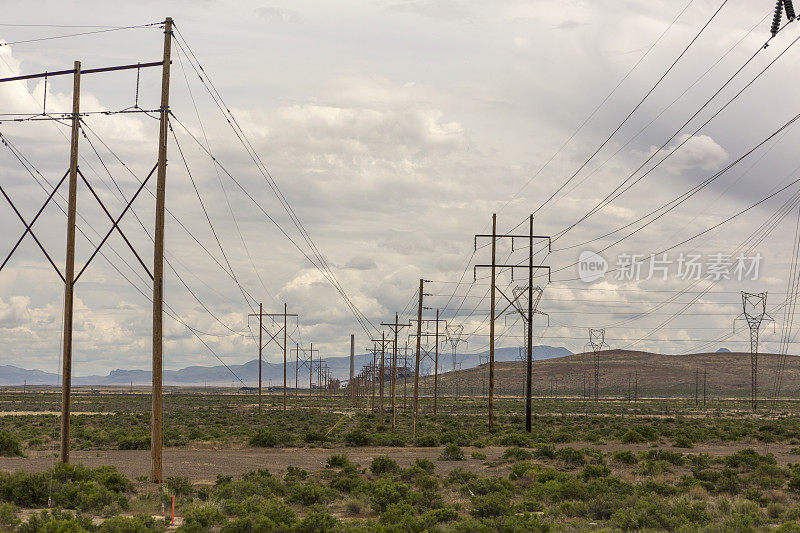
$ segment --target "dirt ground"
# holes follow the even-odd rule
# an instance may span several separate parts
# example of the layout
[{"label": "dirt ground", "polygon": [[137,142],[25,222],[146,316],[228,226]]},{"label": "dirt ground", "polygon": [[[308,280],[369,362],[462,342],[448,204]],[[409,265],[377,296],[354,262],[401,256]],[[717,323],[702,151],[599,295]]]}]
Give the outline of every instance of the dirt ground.
[{"label": "dirt ground", "polygon": [[[511,465],[503,463],[495,464],[506,448],[502,447],[473,448],[464,446],[466,461],[438,461],[442,448],[396,447],[277,448],[204,449],[188,448],[165,448],[163,458],[163,474],[165,478],[171,476],[184,476],[196,483],[213,483],[218,473],[237,476],[258,468],[267,468],[271,473],[282,474],[290,464],[312,472],[323,469],[327,458],[334,454],[344,454],[354,463],[367,467],[376,456],[389,455],[403,467],[407,467],[418,458],[427,458],[436,462],[436,472],[443,476],[458,467],[484,475],[507,475]],[[146,450],[99,450],[95,451],[73,451],[70,455],[71,462],[80,463],[90,467],[113,465],[132,480],[139,476],[147,476],[150,470],[150,452]],[[717,456],[729,455],[750,446],[760,453],[772,452],[780,465],[798,461],[798,456],[789,452],[795,446],[757,443],[729,443],[725,444],[697,445],[691,449],[682,449],[665,446],[659,447],[687,453],[707,453]],[[33,452],[27,457],[0,457],[0,471],[44,471],[53,466],[58,458],[51,452]],[[619,450],[641,451],[651,449],[647,443],[639,445],[571,443],[572,448],[595,447],[607,453]],[[470,456],[474,450],[486,454],[486,459],[475,459]]]}]

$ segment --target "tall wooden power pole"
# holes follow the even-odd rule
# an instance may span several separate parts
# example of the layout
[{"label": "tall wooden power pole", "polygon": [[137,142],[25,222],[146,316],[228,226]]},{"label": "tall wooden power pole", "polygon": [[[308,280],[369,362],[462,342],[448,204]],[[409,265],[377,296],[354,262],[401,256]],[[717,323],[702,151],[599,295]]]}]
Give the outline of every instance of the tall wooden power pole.
[{"label": "tall wooden power pole", "polygon": [[[475,273],[480,268],[491,268],[490,292],[489,373],[488,407],[489,413],[489,431],[493,430],[494,398],[495,324],[495,320],[505,312],[496,313],[496,294],[498,290],[496,280],[496,271],[498,267],[508,269],[512,272],[512,280],[514,270],[520,268],[528,269],[528,318],[527,316],[529,363],[532,367],[532,323],[534,311],[533,306],[534,299],[532,282],[534,270],[547,269],[549,278],[550,267],[542,265],[533,265],[533,239],[545,239],[549,241],[550,237],[533,235],[533,217],[530,215],[530,231],[528,235],[497,234],[497,216],[492,214],[492,234],[480,234],[475,236],[475,248],[477,252],[477,238],[491,238],[491,264],[475,265]],[[511,238],[512,250],[515,237],[527,239],[530,247],[528,264],[496,264],[496,244],[498,238]],[[509,302],[506,308],[515,307],[519,310],[517,302],[522,293],[518,293],[514,298],[510,298],[500,291],[501,295]],[[526,415],[529,411],[530,395],[526,384]],[[526,416],[526,430],[529,426],[528,422],[529,418]]]},{"label": "tall wooden power pole", "polygon": [[355,341],[355,335],[351,333],[350,342],[350,375],[349,380],[351,391],[351,396],[354,408],[356,406],[357,398],[355,384]]},{"label": "tall wooden power pole", "polygon": [[[392,415],[392,430],[394,430],[396,426],[396,389],[397,367],[398,335],[401,329],[405,327],[410,327],[411,323],[401,324],[400,325],[398,313],[396,313],[394,323],[381,323],[382,326],[387,326],[391,328],[394,335],[393,341],[392,360],[391,393]],[[406,372],[404,367],[404,376]]]},{"label": "tall wooden power pole", "polygon": [[418,412],[418,398],[419,376],[420,355],[421,347],[421,338],[422,316],[423,306],[424,284],[424,279],[420,279],[419,286],[419,300],[418,309],[416,355],[414,383],[414,397],[412,421],[412,440],[415,436],[417,416]]},{"label": "tall wooden power pole", "polygon": [[173,21],[171,17],[165,19],[161,93],[161,100],[159,120],[159,144],[157,170],[155,221],[154,240],[153,289],[153,336],[152,367],[151,464],[151,482],[162,483],[163,414],[162,409],[163,343],[163,283],[165,204],[169,107],[169,92],[171,57],[171,46]]},{"label": "tall wooden power pole", "polygon": [[259,321],[259,346],[258,353],[259,357],[258,370],[258,413],[261,414],[262,410],[262,363],[263,341],[263,303],[259,303],[259,316],[258,314]]},{"label": "tall wooden power pole", "polygon": [[62,405],[61,424],[61,462],[69,463],[71,395],[72,341],[73,321],[74,279],[75,240],[77,195],[78,157],[80,110],[80,73],[81,65],[80,61],[74,61],[73,88],[73,108],[71,130],[69,180],[68,201],[67,239],[65,274],[65,287],[63,337]]}]

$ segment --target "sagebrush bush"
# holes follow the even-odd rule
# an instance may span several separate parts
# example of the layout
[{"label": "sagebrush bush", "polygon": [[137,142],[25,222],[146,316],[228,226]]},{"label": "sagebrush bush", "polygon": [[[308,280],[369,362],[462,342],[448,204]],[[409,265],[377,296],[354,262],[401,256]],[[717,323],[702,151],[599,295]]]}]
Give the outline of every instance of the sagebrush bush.
[{"label": "sagebrush bush", "polygon": [[8,457],[13,456],[23,456],[23,452],[21,444],[18,438],[17,438],[8,431],[4,430],[0,430],[0,456],[4,456]]},{"label": "sagebrush bush", "polygon": [[400,470],[399,466],[396,461],[387,456],[379,456],[374,458],[370,466],[370,471],[375,475],[380,475],[388,473],[394,473]]},{"label": "sagebrush bush", "polygon": [[449,443],[443,450],[439,458],[440,460],[447,461],[459,461],[464,460],[464,453],[462,449],[455,443]]}]

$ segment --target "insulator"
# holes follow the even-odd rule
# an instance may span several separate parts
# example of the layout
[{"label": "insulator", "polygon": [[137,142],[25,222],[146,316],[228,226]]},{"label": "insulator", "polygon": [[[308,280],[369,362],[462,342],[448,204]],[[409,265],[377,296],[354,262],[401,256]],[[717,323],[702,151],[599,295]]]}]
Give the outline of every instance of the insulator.
[{"label": "insulator", "polygon": [[783,0],[777,0],[773,20],[771,27],[771,33],[773,37],[777,35],[780,25],[782,14],[782,8]]},{"label": "insulator", "polygon": [[796,17],[793,6],[792,1],[793,0],[783,0],[785,11],[787,18],[789,21],[793,21]]}]

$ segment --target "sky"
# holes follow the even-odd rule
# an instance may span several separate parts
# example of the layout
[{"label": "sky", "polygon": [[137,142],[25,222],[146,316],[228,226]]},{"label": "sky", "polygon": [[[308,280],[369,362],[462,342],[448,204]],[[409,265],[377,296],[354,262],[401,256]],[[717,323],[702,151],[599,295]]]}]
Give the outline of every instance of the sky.
[{"label": "sky", "polygon": [[[537,235],[552,236],[551,247],[537,240],[534,262],[551,268],[537,270],[535,284],[544,288],[534,326],[535,343],[585,350],[590,328],[606,328],[607,345],[668,353],[750,349],[745,322],[733,320],[743,312],[740,291],[768,292],[761,351],[780,351],[797,221],[798,161],[794,123],[774,134],[795,116],[799,25],[789,24],[767,46],[773,2],[727,2],[693,42],[722,2],[717,0],[564,2],[560,1],[158,2],[4,3],[0,37],[0,77],[64,69],[80,59],[83,69],[161,60],[164,17],[176,20],[170,87],[171,126],[168,149],[164,367],[248,362],[257,356],[257,308],[299,315],[289,320],[289,343],[318,348],[323,357],[347,355],[351,333],[363,353],[386,321],[415,319],[419,278],[425,278],[425,319],[439,313],[451,328],[464,326],[460,351],[479,352],[488,349],[489,271],[473,265],[490,263],[489,240],[473,237],[490,231],[494,212],[499,233],[525,233],[532,212]],[[160,68],[82,76],[81,89],[83,120],[79,168],[115,218],[156,163],[158,124],[154,114],[95,112],[159,108]],[[74,375],[104,374],[115,368],[150,368],[152,312],[150,278],[119,234],[113,233],[75,285]],[[1,186],[29,221],[69,166],[68,120],[9,120],[43,113],[54,119],[71,110],[72,79],[64,76],[0,84]],[[59,371],[64,284],[28,235],[0,274],[0,364]],[[112,223],[84,184],[78,188],[77,270],[81,270]],[[151,180],[122,220],[121,228],[147,267],[151,268],[155,187]],[[65,183],[34,225],[34,232],[62,271],[65,255]],[[6,202],[0,209],[0,252],[5,257],[25,228]],[[523,344],[522,320],[512,312],[498,318],[498,347]],[[498,240],[497,262],[521,264],[529,260],[525,241]],[[609,268],[604,277],[588,282],[577,264],[582,253],[599,253]],[[692,256],[704,268],[723,265],[732,279],[687,279],[685,262]],[[523,269],[498,273],[498,286],[506,296],[527,283]],[[759,270],[737,280],[733,270],[738,254]],[[365,319],[360,323],[329,279],[333,278]],[[263,355],[271,363],[283,359],[278,345],[270,342]],[[623,266],[632,257],[643,257],[640,276]],[[610,202],[603,201],[623,183],[634,184]],[[498,312],[507,305],[498,292]],[[227,108],[238,130],[223,115]]]}]

